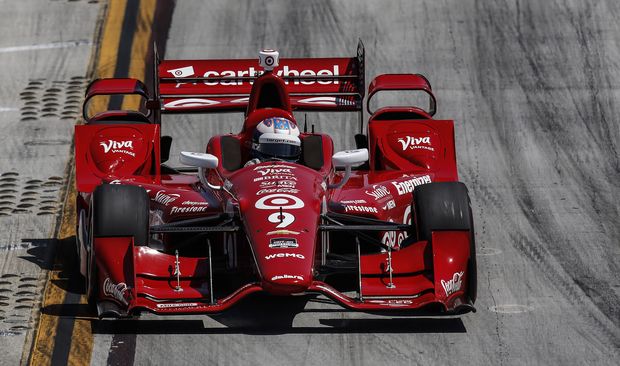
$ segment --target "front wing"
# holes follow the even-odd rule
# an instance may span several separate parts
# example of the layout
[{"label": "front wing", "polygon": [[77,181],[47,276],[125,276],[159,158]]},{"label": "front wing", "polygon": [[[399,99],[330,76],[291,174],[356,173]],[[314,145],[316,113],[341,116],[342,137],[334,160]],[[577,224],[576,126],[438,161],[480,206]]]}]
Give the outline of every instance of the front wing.
[{"label": "front wing", "polygon": [[[358,270],[359,289],[354,296],[339,291],[325,282],[315,279],[306,290],[306,294],[321,294],[348,309],[367,312],[407,311],[441,315],[460,314],[475,310],[468,294],[468,263],[470,259],[469,231],[433,231],[432,245],[425,241],[416,242],[400,250],[390,250],[383,253],[359,255]],[[212,264],[208,258],[181,257],[163,253],[145,246],[134,246],[132,237],[116,237],[112,238],[94,238],[94,245],[97,271],[97,297],[99,316],[123,317],[145,310],[159,314],[216,313],[225,311],[250,294],[265,291],[260,281],[246,283],[225,297],[217,298],[214,294]]]}]

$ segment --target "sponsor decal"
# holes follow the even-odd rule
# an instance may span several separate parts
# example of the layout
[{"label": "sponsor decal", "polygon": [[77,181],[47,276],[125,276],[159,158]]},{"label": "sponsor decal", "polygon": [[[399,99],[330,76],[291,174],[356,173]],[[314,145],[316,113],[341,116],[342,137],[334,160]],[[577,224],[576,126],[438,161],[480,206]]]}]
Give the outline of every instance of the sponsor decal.
[{"label": "sponsor decal", "polygon": [[386,197],[390,195],[390,192],[388,188],[382,185],[373,185],[371,190],[370,191],[366,190],[365,192],[366,194],[375,198],[375,200],[378,200],[382,198]]},{"label": "sponsor decal", "polygon": [[260,188],[293,188],[296,186],[297,182],[292,180],[283,180],[277,181],[264,181],[260,182]]},{"label": "sponsor decal", "polygon": [[171,73],[173,76],[178,78],[181,77],[186,77],[193,76],[195,72],[193,66],[188,66],[184,67],[167,70],[167,72]]},{"label": "sponsor decal", "polygon": [[203,206],[208,206],[208,202],[200,201],[186,201],[182,202],[182,205],[186,205]]},{"label": "sponsor decal", "polygon": [[443,280],[441,280],[441,284],[446,294],[446,296],[449,296],[455,292],[460,290],[462,285],[462,278],[464,274],[463,270],[462,272],[458,272],[454,273],[451,279],[447,281]]},{"label": "sponsor decal", "polygon": [[290,194],[280,193],[276,193],[261,197],[254,205],[257,209],[266,210],[279,210],[273,213],[268,216],[268,221],[272,223],[277,223],[276,229],[285,228],[295,221],[295,217],[293,214],[282,211],[285,209],[298,209],[304,207],[304,202],[299,198]]},{"label": "sponsor decal", "polygon": [[424,184],[431,183],[431,179],[429,175],[425,175],[423,176],[414,178],[401,182],[390,182],[395,186],[397,190],[399,195],[410,193],[414,190],[415,187]]},{"label": "sponsor decal", "polygon": [[128,289],[127,285],[122,282],[118,284],[114,284],[109,278],[105,278],[103,285],[103,292],[105,296],[112,297],[124,305],[128,307],[128,303],[125,297],[125,294]]},{"label": "sponsor decal", "polygon": [[[278,230],[267,232],[266,235],[299,235],[300,233],[300,232],[284,229],[280,230]],[[290,240],[294,240],[296,239],[292,239]]]},{"label": "sponsor decal", "polygon": [[[242,77],[255,76],[263,71],[257,71],[254,67],[250,67],[246,70],[225,70],[220,72],[212,70],[207,71],[203,74],[205,78],[222,77],[230,77],[232,80],[204,81],[205,85],[213,86],[220,85],[232,86],[239,85],[243,85],[247,82],[243,80],[235,80],[234,77]],[[333,65],[331,69],[322,69],[317,71],[308,69],[300,70],[292,69],[287,65],[283,65],[281,69],[276,72],[277,76],[284,77],[307,76],[339,76],[339,65]],[[316,83],[323,85],[339,84],[339,80],[313,80],[294,80],[292,84],[297,85],[301,84],[305,85],[312,85]],[[285,80],[285,84],[289,84],[292,80]],[[253,85],[253,80],[248,82]]]},{"label": "sponsor decal", "polygon": [[[270,242],[269,247],[273,249],[279,249],[298,248],[298,243],[296,239],[294,238],[274,238],[270,240]],[[281,231],[285,231],[287,230],[283,230]]]},{"label": "sponsor decal", "polygon": [[157,308],[180,308],[195,307],[199,305],[196,303],[161,303],[156,305]]},{"label": "sponsor decal", "polygon": [[272,276],[271,281],[274,281],[284,279],[294,279],[302,281],[304,280],[303,276],[297,275],[292,275],[285,274],[281,275]]},{"label": "sponsor decal", "polygon": [[291,193],[295,194],[300,193],[298,189],[283,187],[285,188],[274,188],[262,189],[258,191],[257,191],[256,195],[261,195],[271,193]]},{"label": "sponsor decal", "polygon": [[431,140],[429,136],[423,137],[418,137],[408,136],[404,138],[398,138],[398,141],[402,146],[403,151],[407,150],[422,149],[428,150],[430,151],[434,151],[434,149],[431,145]]},{"label": "sponsor decal", "polygon": [[286,175],[273,175],[271,176],[265,176],[254,178],[253,182],[265,181],[274,180],[297,180],[297,178],[291,175],[292,176]]},{"label": "sponsor decal", "polygon": [[171,109],[176,108],[182,108],[201,107],[219,104],[221,103],[219,101],[199,98],[183,98],[185,99],[180,99],[168,102],[164,104],[164,109],[167,108]]},{"label": "sponsor decal", "polygon": [[253,169],[263,176],[270,175],[294,175],[293,170],[291,169],[295,169],[295,167],[275,168],[267,166],[260,166]]},{"label": "sponsor decal", "polygon": [[156,194],[153,200],[165,206],[177,200],[181,196],[178,194],[168,194],[163,190],[159,190]]},{"label": "sponsor decal", "polygon": [[203,206],[193,206],[183,207],[173,206],[171,209],[170,213],[172,214],[181,213],[194,213],[205,212],[208,208],[209,207]]},{"label": "sponsor decal", "polygon": [[103,149],[106,154],[110,152],[115,153],[120,153],[128,155],[135,157],[135,153],[133,151],[133,141],[130,140],[124,141],[108,140],[108,142],[99,142]]},{"label": "sponsor decal", "polygon": [[374,213],[378,213],[378,212],[377,208],[373,207],[364,206],[346,205],[345,208],[345,212],[355,212]]},{"label": "sponsor decal", "polygon": [[290,258],[305,259],[305,256],[301,254],[297,253],[277,253],[275,254],[266,255],[264,259],[268,260],[276,258]]},{"label": "sponsor decal", "polygon": [[392,199],[393,200],[388,201],[385,206],[382,207],[383,210],[388,210],[392,209],[396,207],[395,201]]},{"label": "sponsor decal", "polygon": [[368,201],[361,199],[357,199],[359,200],[352,200],[340,201],[340,203],[345,204],[366,204],[367,202]]},{"label": "sponsor decal", "polygon": [[[406,233],[401,231],[397,232],[398,231],[387,231],[383,236],[381,242],[386,245],[393,247],[400,244],[406,237]],[[402,223],[411,224],[411,206],[407,206],[404,212],[403,219]],[[391,219],[388,221],[393,222]]]},{"label": "sponsor decal", "polygon": [[274,194],[270,194],[262,197],[256,201],[255,206],[258,209],[268,210],[291,209],[299,209],[305,206],[304,202],[299,198],[295,196],[289,194],[279,193]]}]

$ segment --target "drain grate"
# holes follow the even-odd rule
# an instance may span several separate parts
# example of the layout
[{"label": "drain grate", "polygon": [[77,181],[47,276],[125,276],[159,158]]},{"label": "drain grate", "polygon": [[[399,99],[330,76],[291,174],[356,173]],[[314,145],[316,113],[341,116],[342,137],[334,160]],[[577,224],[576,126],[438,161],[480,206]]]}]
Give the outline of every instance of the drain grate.
[{"label": "drain grate", "polygon": [[62,177],[54,176],[43,179],[34,179],[30,177],[22,177],[16,172],[5,172],[0,175],[0,217],[21,214],[52,215],[57,213],[60,208],[61,204],[59,197],[59,193],[65,183]]},{"label": "drain grate", "polygon": [[[6,336],[19,335],[31,328],[31,323],[29,325],[31,309],[36,305],[40,305],[40,291],[35,289],[42,289],[46,279],[38,279],[27,274],[19,274],[7,273],[0,276],[0,336]],[[26,289],[24,285],[28,286]]]},{"label": "drain grate", "polygon": [[74,119],[78,118],[86,86],[88,85],[88,81],[85,77],[79,76],[75,76],[67,80],[48,81],[47,79],[32,79],[19,95],[23,103],[21,110],[20,108],[21,116],[20,121],[24,122],[35,121],[52,118],[55,119]]}]

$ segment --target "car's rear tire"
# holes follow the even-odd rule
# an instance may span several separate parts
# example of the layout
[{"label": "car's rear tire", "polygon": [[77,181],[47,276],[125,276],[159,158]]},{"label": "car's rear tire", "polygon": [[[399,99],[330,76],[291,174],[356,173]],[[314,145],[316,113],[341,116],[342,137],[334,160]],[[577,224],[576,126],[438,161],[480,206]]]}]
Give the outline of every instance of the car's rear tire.
[{"label": "car's rear tire", "polygon": [[470,230],[470,259],[468,263],[468,294],[472,302],[475,302],[477,295],[477,272],[474,228],[469,196],[465,184],[458,182],[438,182],[421,185],[416,187],[413,194],[415,212],[418,234],[418,240],[432,241],[432,231],[445,230]]}]

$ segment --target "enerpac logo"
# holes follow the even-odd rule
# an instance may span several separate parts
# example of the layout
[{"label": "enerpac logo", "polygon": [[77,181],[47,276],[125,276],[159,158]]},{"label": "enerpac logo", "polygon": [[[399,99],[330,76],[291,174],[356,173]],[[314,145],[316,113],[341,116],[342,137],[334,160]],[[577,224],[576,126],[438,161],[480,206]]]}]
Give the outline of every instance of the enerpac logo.
[{"label": "enerpac logo", "polygon": [[168,204],[173,202],[179,198],[181,196],[178,194],[166,194],[165,191],[161,190],[156,193],[154,200],[155,201],[163,205],[167,206]]},{"label": "enerpac logo", "polygon": [[402,146],[403,151],[410,149],[426,149],[424,150],[434,151],[434,149],[431,145],[430,137],[427,136],[418,138],[410,136],[405,137],[407,138],[399,138],[398,141]]},{"label": "enerpac logo", "polygon": [[413,192],[413,191],[416,186],[428,183],[431,183],[431,179],[429,175],[423,175],[425,176],[413,178],[403,182],[391,182],[397,189],[399,196],[404,194]]},{"label": "enerpac logo", "polygon": [[108,142],[100,142],[100,144],[103,148],[106,154],[110,152],[115,153],[123,153],[135,157],[135,153],[130,150],[133,150],[133,141],[129,140],[125,141],[108,140]]},{"label": "enerpac logo", "polygon": [[278,253],[276,254],[265,255],[265,259],[268,260],[276,258],[290,258],[305,259],[305,256],[301,254],[295,253]]},{"label": "enerpac logo", "polygon": [[461,289],[462,283],[462,278],[464,274],[463,270],[462,272],[458,272],[454,273],[452,279],[451,279],[447,281],[443,280],[441,280],[441,284],[446,294],[446,296],[448,296],[457,291]]},{"label": "enerpac logo", "polygon": [[381,185],[373,185],[372,188],[374,188],[370,191],[365,191],[366,194],[371,196],[375,198],[375,200],[379,200],[379,199],[387,196],[391,194],[390,193],[389,191],[385,186]]},{"label": "enerpac logo", "polygon": [[125,283],[114,284],[109,278],[104,279],[103,289],[104,295],[114,298],[126,306],[129,305],[125,297],[125,293],[128,289]]}]

